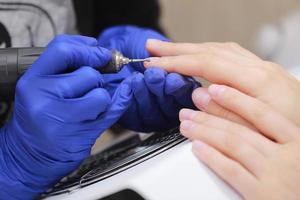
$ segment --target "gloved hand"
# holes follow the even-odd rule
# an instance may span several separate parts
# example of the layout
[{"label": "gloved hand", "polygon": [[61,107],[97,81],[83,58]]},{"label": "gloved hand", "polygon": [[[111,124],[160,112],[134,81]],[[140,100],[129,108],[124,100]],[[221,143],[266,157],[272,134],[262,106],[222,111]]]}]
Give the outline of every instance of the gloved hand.
[{"label": "gloved hand", "polygon": [[132,97],[130,77],[125,80],[117,87],[113,97],[103,88],[103,77],[95,68],[105,65],[111,58],[111,52],[103,48],[98,47],[97,39],[79,36],[59,36],[50,43],[47,49],[19,81],[17,85],[13,117],[0,131],[0,199],[32,199],[38,194],[47,190],[63,177],[77,168],[82,161],[89,155],[92,146],[101,133],[117,121],[130,105]]},{"label": "gloved hand", "polygon": [[[200,84],[190,77],[185,77],[175,73],[168,74],[164,70],[157,68],[152,68],[145,70],[143,63],[134,63],[126,66],[117,74],[109,75],[104,75],[104,79],[106,83],[106,87],[111,94],[113,94],[119,83],[132,74],[134,74],[132,88],[134,97],[131,106],[118,122],[122,126],[129,129],[143,132],[164,131],[179,125],[178,113],[181,108],[193,108],[194,106],[192,102],[191,95],[193,90],[200,86]],[[106,30],[99,36],[98,40],[101,46],[110,49],[115,49],[124,54],[124,56],[131,58],[146,58],[150,56],[149,52],[146,49],[146,41],[149,39],[156,39],[165,41],[169,40],[160,34],[152,30],[140,28],[132,26],[118,26]]]}]

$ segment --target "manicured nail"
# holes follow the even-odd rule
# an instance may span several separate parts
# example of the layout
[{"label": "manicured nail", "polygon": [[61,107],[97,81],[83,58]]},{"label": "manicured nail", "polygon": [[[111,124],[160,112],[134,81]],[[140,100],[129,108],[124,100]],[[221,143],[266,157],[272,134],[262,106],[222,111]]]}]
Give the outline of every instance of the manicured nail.
[{"label": "manicured nail", "polygon": [[161,40],[155,39],[148,39],[147,41],[147,45],[151,45],[152,46],[160,42],[163,42]]},{"label": "manicured nail", "polygon": [[158,61],[159,63],[160,58],[158,57],[151,57],[147,59],[149,60],[147,61],[145,61],[144,64],[145,67],[152,67],[156,65],[157,65]]},{"label": "manicured nail", "polygon": [[202,151],[206,146],[206,144],[201,141],[197,140],[195,140],[194,142],[193,140],[192,148],[194,153],[198,154],[202,152]]},{"label": "manicured nail", "polygon": [[209,103],[211,99],[211,97],[208,92],[207,92],[202,88],[198,88],[200,89],[196,89],[193,93],[192,97],[195,104],[199,109],[205,111],[208,106]]},{"label": "manicured nail", "polygon": [[180,130],[182,134],[183,132],[183,134],[187,132],[194,126],[194,122],[186,120],[184,121],[182,121],[180,125]]},{"label": "manicured nail", "polygon": [[208,91],[211,95],[216,96],[221,95],[226,89],[226,87],[222,85],[218,85],[214,84],[210,86],[209,85]]},{"label": "manicured nail", "polygon": [[180,121],[187,120],[191,120],[197,115],[197,111],[196,111],[189,109],[182,109],[179,114]]}]

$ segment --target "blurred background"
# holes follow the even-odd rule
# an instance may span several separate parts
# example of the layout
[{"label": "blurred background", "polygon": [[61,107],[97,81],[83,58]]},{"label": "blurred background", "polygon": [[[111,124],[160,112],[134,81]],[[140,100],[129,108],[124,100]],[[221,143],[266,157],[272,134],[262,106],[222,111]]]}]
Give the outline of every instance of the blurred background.
[{"label": "blurred background", "polygon": [[249,49],[254,50],[255,46],[253,43],[258,30],[266,24],[278,24],[291,13],[299,9],[300,5],[300,0],[228,0],[224,1],[216,0],[160,0],[162,8],[162,23],[168,34],[177,41],[199,42],[212,41],[234,41]]}]

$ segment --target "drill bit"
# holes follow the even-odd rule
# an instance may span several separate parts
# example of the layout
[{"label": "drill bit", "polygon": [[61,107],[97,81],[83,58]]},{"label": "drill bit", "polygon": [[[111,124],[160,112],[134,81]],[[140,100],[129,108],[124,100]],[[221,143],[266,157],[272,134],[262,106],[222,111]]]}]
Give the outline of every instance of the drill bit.
[{"label": "drill bit", "polygon": [[150,59],[148,58],[144,58],[146,59],[129,59],[129,63],[143,62],[150,62]]}]

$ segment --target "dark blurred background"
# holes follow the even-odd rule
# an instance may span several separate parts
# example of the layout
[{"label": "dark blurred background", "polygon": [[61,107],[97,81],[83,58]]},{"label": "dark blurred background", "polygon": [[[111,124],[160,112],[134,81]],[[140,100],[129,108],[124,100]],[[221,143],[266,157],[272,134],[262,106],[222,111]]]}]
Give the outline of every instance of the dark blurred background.
[{"label": "dark blurred background", "polygon": [[163,31],[162,30],[159,24],[160,16],[160,10],[159,1],[155,0],[103,0],[74,0],[74,5],[76,13],[78,28],[81,34],[97,37],[99,33],[109,26],[117,25],[130,24],[151,28],[159,31]]}]

